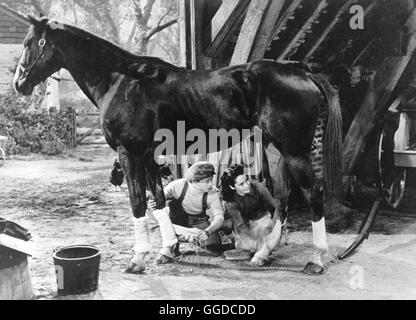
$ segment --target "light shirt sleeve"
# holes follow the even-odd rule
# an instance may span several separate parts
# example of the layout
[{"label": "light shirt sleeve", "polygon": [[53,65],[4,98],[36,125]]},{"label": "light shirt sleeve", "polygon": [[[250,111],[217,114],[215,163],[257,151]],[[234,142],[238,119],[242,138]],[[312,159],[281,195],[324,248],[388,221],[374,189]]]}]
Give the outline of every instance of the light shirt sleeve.
[{"label": "light shirt sleeve", "polygon": [[179,198],[183,188],[184,187],[185,179],[178,179],[180,180],[175,180],[171,182],[166,186],[164,188],[164,192],[166,200],[170,200],[177,199]]},{"label": "light shirt sleeve", "polygon": [[224,209],[221,202],[220,197],[219,191],[215,190],[212,194],[210,198],[210,202],[208,203],[208,207],[211,212],[211,223],[209,227],[205,230],[211,233],[216,231],[220,229],[223,225],[224,221]]}]

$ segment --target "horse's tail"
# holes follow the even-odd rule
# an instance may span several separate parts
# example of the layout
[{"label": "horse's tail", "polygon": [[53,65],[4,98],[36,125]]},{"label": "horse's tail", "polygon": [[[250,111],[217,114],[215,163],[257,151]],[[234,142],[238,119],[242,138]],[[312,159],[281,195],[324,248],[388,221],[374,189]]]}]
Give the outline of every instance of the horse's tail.
[{"label": "horse's tail", "polygon": [[[332,214],[339,203],[342,196],[342,179],[343,175],[342,160],[342,149],[343,145],[342,140],[342,117],[340,104],[337,90],[333,88],[329,82],[321,76],[317,75],[310,75],[312,79],[318,86],[324,94],[327,100],[327,110],[323,110],[318,117],[317,130],[320,122],[326,123],[326,126],[320,126],[324,128],[323,153],[323,171],[324,193],[324,205],[325,211]],[[326,116],[326,119],[320,119],[321,115]]]}]

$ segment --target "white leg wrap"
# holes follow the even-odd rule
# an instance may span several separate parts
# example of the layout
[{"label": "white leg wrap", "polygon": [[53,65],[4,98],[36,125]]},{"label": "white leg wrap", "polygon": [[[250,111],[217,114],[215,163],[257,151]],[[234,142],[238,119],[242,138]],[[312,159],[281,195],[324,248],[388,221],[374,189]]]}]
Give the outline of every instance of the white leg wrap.
[{"label": "white leg wrap", "polygon": [[313,242],[314,248],[322,252],[322,253],[326,253],[328,250],[328,244],[326,234],[325,218],[323,217],[320,221],[316,222],[312,222],[313,240]]},{"label": "white leg wrap", "polygon": [[164,209],[156,210],[152,211],[154,216],[158,221],[162,238],[162,247],[161,254],[168,256],[173,257],[171,250],[173,246],[175,246],[178,241],[175,232],[173,225],[169,217],[169,208],[165,207]]},{"label": "white leg wrap", "polygon": [[322,267],[324,267],[324,265],[322,259],[322,255],[327,253],[328,251],[328,244],[326,236],[326,232],[325,219],[324,216],[320,221],[316,222],[312,222],[313,237],[313,241],[314,251],[310,259],[310,263],[311,262]]},{"label": "white leg wrap", "polygon": [[139,218],[133,218],[134,224],[135,235],[136,243],[134,247],[134,251],[137,253],[148,253],[151,251],[151,247],[149,239],[149,232],[146,217],[143,217]]}]

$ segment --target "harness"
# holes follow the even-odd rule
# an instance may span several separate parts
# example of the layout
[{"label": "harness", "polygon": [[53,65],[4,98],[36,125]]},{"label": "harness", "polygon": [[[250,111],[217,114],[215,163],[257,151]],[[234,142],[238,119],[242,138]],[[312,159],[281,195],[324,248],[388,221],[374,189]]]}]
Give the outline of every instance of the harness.
[{"label": "harness", "polygon": [[40,49],[40,53],[33,63],[28,67],[27,68],[23,67],[20,63],[20,68],[21,68],[23,73],[25,76],[26,77],[29,73],[41,59],[46,60],[45,56],[46,50],[45,51],[46,43],[46,25],[43,31],[41,39],[40,38],[38,42],[38,46]]}]

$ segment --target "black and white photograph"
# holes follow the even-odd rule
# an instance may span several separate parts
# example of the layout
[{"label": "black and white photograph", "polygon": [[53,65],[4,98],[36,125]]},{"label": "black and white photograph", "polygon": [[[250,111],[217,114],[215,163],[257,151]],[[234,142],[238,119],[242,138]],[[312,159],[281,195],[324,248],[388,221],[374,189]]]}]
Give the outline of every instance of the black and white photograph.
[{"label": "black and white photograph", "polygon": [[416,0],[0,0],[0,300],[129,300],[154,301],[153,314],[163,317],[195,318],[217,316],[254,316],[261,311],[254,301],[297,300],[416,300],[416,75]]}]

